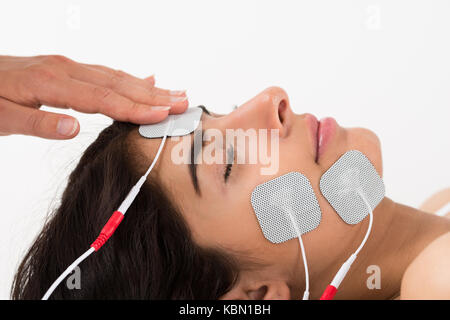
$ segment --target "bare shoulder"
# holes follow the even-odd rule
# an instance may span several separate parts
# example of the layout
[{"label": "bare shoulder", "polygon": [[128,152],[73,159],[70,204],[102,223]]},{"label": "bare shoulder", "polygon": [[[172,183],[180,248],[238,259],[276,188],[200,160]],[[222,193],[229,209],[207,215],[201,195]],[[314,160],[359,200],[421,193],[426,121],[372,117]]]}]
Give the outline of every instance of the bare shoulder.
[{"label": "bare shoulder", "polygon": [[[435,193],[425,200],[419,208],[420,209],[427,212],[432,213],[436,213],[442,209],[449,203],[450,203],[450,188],[447,188]],[[450,218],[450,210],[447,212],[441,212],[442,216],[446,216]]]},{"label": "bare shoulder", "polygon": [[447,232],[436,239],[427,246],[413,261],[408,267],[403,277],[401,285],[401,299],[450,299],[450,232]]}]

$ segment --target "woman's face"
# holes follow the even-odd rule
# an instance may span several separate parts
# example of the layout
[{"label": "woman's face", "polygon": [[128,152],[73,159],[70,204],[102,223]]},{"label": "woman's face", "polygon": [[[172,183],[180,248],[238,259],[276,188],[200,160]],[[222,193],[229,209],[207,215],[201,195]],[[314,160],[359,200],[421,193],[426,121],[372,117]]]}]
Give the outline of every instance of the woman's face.
[{"label": "woman's face", "polygon": [[[225,163],[198,163],[193,171],[193,164],[176,164],[173,160],[172,149],[180,146],[180,140],[191,146],[194,135],[186,136],[177,141],[168,138],[162,154],[155,167],[172,198],[178,206],[190,228],[197,243],[209,247],[217,246],[256,260],[264,265],[265,271],[261,271],[261,277],[270,273],[274,280],[289,282],[296,275],[303,270],[298,241],[293,239],[280,244],[274,244],[265,239],[259,225],[250,201],[251,193],[257,185],[292,171],[300,172],[308,178],[318,200],[322,213],[322,220],[318,228],[306,234],[302,238],[308,253],[308,259],[326,259],[326,251],[336,249],[330,244],[348,231],[350,227],[340,219],[319,191],[319,180],[323,173],[346,151],[356,149],[364,153],[371,160],[381,177],[382,169],[380,146],[377,138],[371,131],[358,128],[342,128],[331,118],[322,120],[319,124],[316,118],[309,113],[293,114],[286,91],[276,87],[269,87],[227,115],[208,114],[203,111],[202,120],[202,129],[206,131],[212,128],[221,131],[226,137],[226,129],[255,129],[258,136],[263,133],[258,129],[268,129],[269,137],[266,148],[272,162],[272,171],[260,170],[271,166],[257,157],[256,163],[249,163],[250,154],[255,152],[249,144],[234,144],[234,162],[231,167]],[[142,149],[152,160],[161,139],[139,139]],[[274,140],[270,138],[270,129],[278,129],[278,148],[271,148]],[[218,143],[213,141],[204,143],[203,152],[210,143]],[[224,155],[231,154],[226,145]],[[218,151],[223,149],[218,145]]]}]

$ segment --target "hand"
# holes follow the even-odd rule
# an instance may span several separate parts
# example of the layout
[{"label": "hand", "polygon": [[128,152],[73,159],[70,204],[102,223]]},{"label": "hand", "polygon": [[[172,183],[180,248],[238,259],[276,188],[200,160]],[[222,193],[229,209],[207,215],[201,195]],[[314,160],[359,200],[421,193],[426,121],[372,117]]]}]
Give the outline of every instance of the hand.
[{"label": "hand", "polygon": [[138,124],[146,124],[159,122],[165,119],[169,113],[175,114],[184,112],[189,105],[184,91],[173,91],[161,89],[154,86],[155,81],[153,76],[143,79],[137,78],[124,72],[111,69],[103,66],[78,63],[63,56],[46,56],[24,57],[0,56],[0,135],[19,134],[31,135],[51,139],[71,139],[79,133],[79,122],[71,116],[40,110],[41,104],[61,108],[70,108],[83,113],[101,113],[120,121],[132,122]]}]

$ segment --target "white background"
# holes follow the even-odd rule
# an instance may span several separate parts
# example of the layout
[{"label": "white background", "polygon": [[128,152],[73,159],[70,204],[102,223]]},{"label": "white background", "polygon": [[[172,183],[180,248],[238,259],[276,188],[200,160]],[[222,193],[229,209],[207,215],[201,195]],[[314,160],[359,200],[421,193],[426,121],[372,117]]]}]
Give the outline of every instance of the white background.
[{"label": "white background", "polygon": [[[268,86],[279,85],[288,92],[295,113],[311,112],[319,117],[334,116],[342,126],[363,126],[374,130],[382,140],[387,195],[397,201],[417,207],[426,197],[450,184],[450,128],[450,1],[393,1],[260,1],[111,1],[1,1],[0,5],[0,54],[18,55],[61,54],[82,62],[108,65],[142,77],[156,73],[157,86],[173,89],[187,89],[191,106],[203,104],[214,111],[227,113]],[[76,114],[81,123],[81,135],[70,141],[49,141],[23,136],[0,137],[0,191],[1,209],[0,240],[0,298],[8,298],[12,277],[20,259],[41,227],[46,214],[57,205],[58,196],[65,186],[66,178],[86,147],[109,122],[104,116]]]}]

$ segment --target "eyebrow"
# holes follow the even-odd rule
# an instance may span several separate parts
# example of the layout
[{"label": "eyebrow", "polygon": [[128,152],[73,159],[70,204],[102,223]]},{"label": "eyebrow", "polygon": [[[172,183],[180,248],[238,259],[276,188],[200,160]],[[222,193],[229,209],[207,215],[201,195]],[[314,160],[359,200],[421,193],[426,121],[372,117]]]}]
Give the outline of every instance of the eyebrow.
[{"label": "eyebrow", "polygon": [[202,105],[197,106],[204,111],[202,112],[204,112],[208,115],[211,115],[210,111],[204,106]]},{"label": "eyebrow", "polygon": [[[194,189],[197,194],[197,195],[201,196],[201,192],[198,181],[197,172],[197,164],[196,160],[199,154],[204,146],[205,142],[202,138],[204,134],[204,130],[200,131],[199,132],[198,130],[194,132],[194,138],[191,145],[190,154],[189,171],[191,179]],[[201,144],[202,142],[202,147],[200,148],[195,148],[196,143],[198,139],[202,139]]]}]

